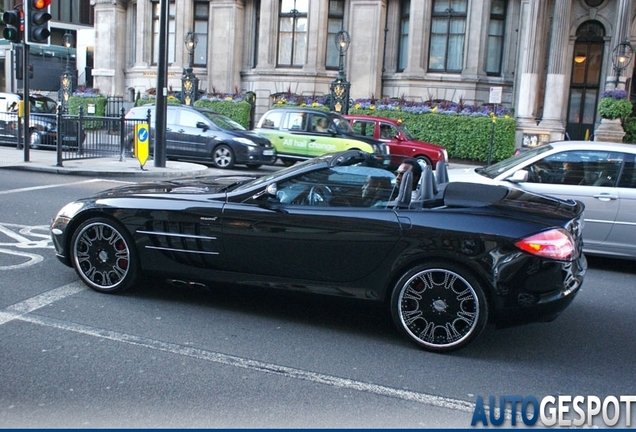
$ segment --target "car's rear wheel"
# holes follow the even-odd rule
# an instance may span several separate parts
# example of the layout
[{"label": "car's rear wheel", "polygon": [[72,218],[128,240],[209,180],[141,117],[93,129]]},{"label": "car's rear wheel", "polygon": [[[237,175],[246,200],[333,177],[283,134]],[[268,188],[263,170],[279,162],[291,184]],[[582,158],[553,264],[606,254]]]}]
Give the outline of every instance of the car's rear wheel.
[{"label": "car's rear wheel", "polygon": [[233,152],[231,148],[227,145],[221,144],[214,149],[212,153],[212,160],[215,167],[223,169],[230,169],[234,167],[235,161],[235,157]]},{"label": "car's rear wheel", "polygon": [[475,277],[468,270],[451,263],[434,262],[417,266],[406,272],[395,285],[391,299],[391,314],[396,325],[407,337],[426,350],[436,352],[445,352],[463,348],[475,340],[486,326],[488,319],[488,306],[483,290]]},{"label": "car's rear wheel", "polygon": [[417,156],[416,159],[422,167],[423,166],[428,166],[432,168],[433,168],[431,160],[428,157],[419,155],[421,156]]},{"label": "car's rear wheel", "polygon": [[96,217],[82,223],[75,232],[71,241],[71,260],[74,268],[85,284],[96,291],[110,293],[121,292],[131,287],[137,280],[139,273],[138,257],[132,238],[122,225],[108,218]]}]

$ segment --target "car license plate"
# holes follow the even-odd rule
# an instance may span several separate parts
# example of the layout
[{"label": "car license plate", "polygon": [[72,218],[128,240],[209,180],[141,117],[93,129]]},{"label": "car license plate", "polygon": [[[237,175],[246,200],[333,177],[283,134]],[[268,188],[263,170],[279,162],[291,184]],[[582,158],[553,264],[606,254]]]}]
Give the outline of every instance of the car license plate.
[{"label": "car license plate", "polygon": [[263,150],[262,154],[264,155],[262,156],[273,156],[274,154],[274,150],[272,149],[265,149],[267,150]]}]

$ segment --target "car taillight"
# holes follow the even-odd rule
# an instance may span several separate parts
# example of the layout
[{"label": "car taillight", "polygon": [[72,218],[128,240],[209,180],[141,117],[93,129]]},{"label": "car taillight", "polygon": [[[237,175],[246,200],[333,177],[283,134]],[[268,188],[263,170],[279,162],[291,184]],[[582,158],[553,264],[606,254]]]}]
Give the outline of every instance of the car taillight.
[{"label": "car taillight", "polygon": [[564,229],[558,228],[539,233],[521,240],[515,243],[516,246],[525,251],[534,255],[559,260],[570,260],[573,256],[576,250],[575,242],[571,235]]}]

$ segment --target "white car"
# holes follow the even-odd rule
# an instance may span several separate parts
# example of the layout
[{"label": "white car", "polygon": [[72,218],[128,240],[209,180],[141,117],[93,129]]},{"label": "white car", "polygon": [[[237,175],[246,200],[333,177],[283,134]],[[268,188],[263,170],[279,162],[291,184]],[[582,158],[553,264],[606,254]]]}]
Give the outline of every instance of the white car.
[{"label": "white car", "polygon": [[583,230],[584,252],[590,255],[636,259],[636,145],[587,141],[566,141],[546,144],[489,166],[466,169],[449,169],[449,181],[465,181],[481,183],[515,183],[520,189],[553,196],[578,200],[585,204],[585,224]]}]

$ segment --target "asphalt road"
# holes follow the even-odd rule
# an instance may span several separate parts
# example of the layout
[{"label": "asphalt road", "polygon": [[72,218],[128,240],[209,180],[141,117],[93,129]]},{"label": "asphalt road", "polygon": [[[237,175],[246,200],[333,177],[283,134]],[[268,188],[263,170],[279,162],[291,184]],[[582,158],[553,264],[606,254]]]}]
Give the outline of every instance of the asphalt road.
[{"label": "asphalt road", "polygon": [[[73,271],[55,260],[46,225],[65,202],[120,184],[120,180],[0,170],[0,425],[5,428],[187,428],[470,428],[478,397],[517,395],[541,399],[545,396],[615,396],[636,394],[633,361],[636,351],[633,333],[636,326],[634,286],[636,268],[632,262],[592,259],[584,287],[574,302],[556,321],[499,330],[489,329],[469,348],[448,356],[424,352],[399,335],[383,307],[356,301],[231,286],[215,286],[208,290],[170,286],[160,281],[148,280],[125,295],[103,295],[84,288]],[[625,410],[621,411],[619,426],[625,426]],[[605,426],[598,414],[592,425]],[[631,426],[636,420],[636,407],[632,407]]]}]

